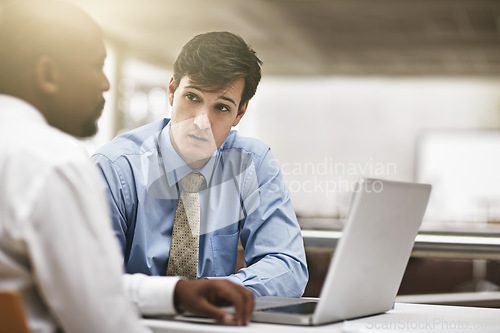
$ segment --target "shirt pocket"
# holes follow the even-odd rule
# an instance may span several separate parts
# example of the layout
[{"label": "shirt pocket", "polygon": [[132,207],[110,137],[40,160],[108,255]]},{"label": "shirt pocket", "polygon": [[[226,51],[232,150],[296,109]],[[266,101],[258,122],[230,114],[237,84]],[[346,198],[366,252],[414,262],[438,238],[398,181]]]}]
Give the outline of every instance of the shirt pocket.
[{"label": "shirt pocket", "polygon": [[238,247],[238,239],[239,233],[237,230],[235,233],[226,235],[227,234],[222,234],[214,235],[211,239],[214,260],[214,264],[216,276],[227,276],[235,273],[236,264]]}]

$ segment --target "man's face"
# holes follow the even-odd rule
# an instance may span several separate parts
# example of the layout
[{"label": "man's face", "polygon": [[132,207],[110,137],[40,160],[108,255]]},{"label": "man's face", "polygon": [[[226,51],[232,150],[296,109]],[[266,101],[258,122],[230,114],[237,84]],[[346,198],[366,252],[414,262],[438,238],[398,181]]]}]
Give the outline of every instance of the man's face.
[{"label": "man's face", "polygon": [[57,95],[57,108],[60,109],[57,127],[68,133],[81,137],[85,137],[93,135],[97,132],[97,121],[101,114],[105,103],[103,93],[109,89],[109,82],[103,71],[103,67],[106,53],[101,34],[90,34],[81,41],[81,46],[77,50],[69,51],[66,57],[62,57],[57,63],[60,65],[61,81]]},{"label": "man's face", "polygon": [[174,148],[187,164],[196,169],[201,167],[205,164],[216,149],[220,147],[227,137],[232,127],[237,125],[247,109],[248,102],[238,109],[244,87],[244,78],[239,79],[232,85],[221,91],[214,92],[210,89],[193,84],[188,77],[182,77],[179,86],[175,88],[173,77],[169,84],[169,101],[172,106],[172,113],[170,137]]}]

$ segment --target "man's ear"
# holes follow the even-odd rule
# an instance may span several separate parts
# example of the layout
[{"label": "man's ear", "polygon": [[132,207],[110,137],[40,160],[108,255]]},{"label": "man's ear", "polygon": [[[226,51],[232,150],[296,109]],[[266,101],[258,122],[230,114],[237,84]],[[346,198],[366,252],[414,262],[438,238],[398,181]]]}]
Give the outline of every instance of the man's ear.
[{"label": "man's ear", "polygon": [[233,126],[237,126],[243,116],[246,112],[248,105],[249,101],[248,101],[244,103],[238,111],[238,114],[232,125]]},{"label": "man's ear", "polygon": [[175,81],[174,76],[172,76],[169,82],[168,87],[168,97],[170,106],[173,106],[174,94],[176,89],[175,86]]},{"label": "man's ear", "polygon": [[59,75],[59,71],[58,67],[53,58],[46,56],[42,56],[35,62],[35,80],[39,88],[44,92],[48,94],[53,94],[57,92],[59,87],[58,84]]}]

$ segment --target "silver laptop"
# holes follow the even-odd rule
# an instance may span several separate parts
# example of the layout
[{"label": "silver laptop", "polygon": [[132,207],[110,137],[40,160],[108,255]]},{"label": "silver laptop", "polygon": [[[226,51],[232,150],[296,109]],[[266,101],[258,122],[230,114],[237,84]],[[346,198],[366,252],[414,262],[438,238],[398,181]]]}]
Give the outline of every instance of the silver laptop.
[{"label": "silver laptop", "polygon": [[256,298],[256,304],[251,321],[299,325],[317,325],[382,313],[391,310],[413,247],[415,238],[423,218],[430,194],[431,186],[427,184],[406,183],[376,179],[363,179],[354,194],[349,213],[346,220],[341,239],[335,249],[319,299],[272,297],[272,296]]}]

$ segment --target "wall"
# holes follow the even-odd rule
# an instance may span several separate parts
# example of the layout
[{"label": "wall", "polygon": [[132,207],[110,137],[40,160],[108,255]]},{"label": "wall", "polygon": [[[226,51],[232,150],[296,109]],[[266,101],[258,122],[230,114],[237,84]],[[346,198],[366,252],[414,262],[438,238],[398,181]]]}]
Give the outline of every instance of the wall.
[{"label": "wall", "polygon": [[415,150],[419,134],[426,129],[447,128],[500,128],[500,79],[462,78],[331,78],[264,78],[255,97],[251,100],[247,113],[238,128],[245,135],[257,137],[272,147],[272,151],[280,164],[286,181],[289,186],[296,211],[299,216],[343,216],[348,208],[352,183],[361,176],[372,176],[403,180],[414,180]]}]

